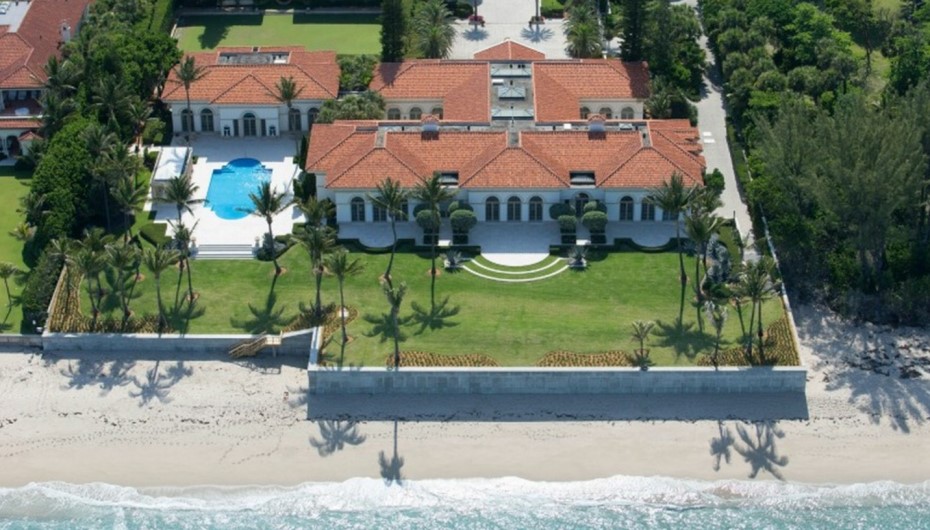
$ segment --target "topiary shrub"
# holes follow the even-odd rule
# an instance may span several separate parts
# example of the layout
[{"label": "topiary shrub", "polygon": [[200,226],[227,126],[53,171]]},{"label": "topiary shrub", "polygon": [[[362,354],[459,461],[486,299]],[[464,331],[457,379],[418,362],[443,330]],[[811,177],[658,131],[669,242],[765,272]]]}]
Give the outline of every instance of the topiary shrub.
[{"label": "topiary shrub", "polygon": [[462,201],[455,200],[447,207],[447,212],[450,217],[455,211],[460,210],[474,211],[473,207],[469,203]]},{"label": "topiary shrub", "polygon": [[549,215],[551,219],[556,220],[563,216],[575,216],[575,210],[573,206],[569,203],[556,203],[551,205],[549,209]]},{"label": "topiary shrub", "polygon": [[453,212],[450,216],[450,221],[454,232],[465,234],[469,232],[477,223],[477,219],[473,211],[460,209]]},{"label": "topiary shrub", "polygon": [[607,209],[605,204],[600,201],[593,200],[586,203],[583,209],[583,213],[593,212],[596,211],[606,213]]},{"label": "topiary shrub", "polygon": [[582,218],[582,223],[589,231],[593,232],[601,233],[605,230],[608,220],[606,213],[596,210],[588,211]]},{"label": "topiary shrub", "polygon": [[426,233],[433,233],[439,231],[439,225],[436,218],[431,210],[425,209],[416,213],[416,222]]},{"label": "topiary shrub", "polygon": [[572,214],[568,215],[560,215],[557,219],[561,233],[572,233],[576,232],[577,228],[577,221],[576,217]]}]

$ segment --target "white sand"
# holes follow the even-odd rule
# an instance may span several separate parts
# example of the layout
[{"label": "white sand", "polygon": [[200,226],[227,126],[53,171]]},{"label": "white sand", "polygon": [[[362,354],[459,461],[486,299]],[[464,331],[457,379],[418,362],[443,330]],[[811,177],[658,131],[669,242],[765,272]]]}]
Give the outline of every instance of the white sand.
[{"label": "white sand", "polygon": [[[906,335],[912,343],[930,343],[926,334],[851,326],[808,306],[798,314],[804,361],[812,368],[806,399],[782,395],[741,396],[553,397],[342,398],[313,399],[310,414],[329,420],[307,421],[306,377],[298,359],[263,360],[260,366],[209,360],[132,359],[123,364],[93,358],[81,360],[0,352],[0,486],[17,486],[33,481],[104,482],[135,486],[221,484],[288,484],[381,476],[380,452],[388,464],[395,450],[403,458],[402,477],[409,479],[516,476],[537,480],[571,480],[623,475],[653,475],[705,479],[783,478],[790,481],[844,483],[883,480],[917,482],[930,479],[930,377],[903,380],[859,370],[839,361],[844,352],[868,350]],[[335,419],[349,412],[365,416],[357,425]],[[399,413],[406,421],[391,421]]]}]

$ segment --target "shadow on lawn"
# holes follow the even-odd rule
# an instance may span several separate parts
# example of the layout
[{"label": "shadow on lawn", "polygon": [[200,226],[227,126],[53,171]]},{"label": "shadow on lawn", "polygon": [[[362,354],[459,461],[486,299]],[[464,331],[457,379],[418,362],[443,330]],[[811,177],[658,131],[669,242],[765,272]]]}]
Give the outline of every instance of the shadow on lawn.
[{"label": "shadow on lawn", "polygon": [[713,337],[707,333],[701,332],[693,321],[686,324],[679,319],[675,319],[672,323],[657,321],[654,334],[659,340],[656,345],[672,348],[675,353],[677,359],[683,356],[693,361],[699,353],[713,350],[714,342]]},{"label": "shadow on lawn", "polygon": [[265,17],[261,14],[251,14],[247,15],[224,16],[218,17],[197,17],[187,22],[191,25],[187,27],[188,30],[201,24],[203,25],[203,32],[198,38],[199,45],[204,49],[214,49],[227,37],[231,26],[261,26]]},{"label": "shadow on lawn", "polygon": [[460,306],[456,306],[448,307],[449,297],[446,297],[432,308],[427,308],[422,306],[416,302],[412,302],[411,306],[414,312],[411,319],[420,327],[414,334],[419,335],[428,329],[432,331],[450,327],[458,326],[458,323],[448,320],[460,313]]},{"label": "shadow on lawn", "polygon": [[[394,329],[392,320],[390,314],[375,315],[367,314],[362,317],[366,322],[373,325],[371,329],[363,333],[367,337],[378,337],[381,344],[393,340],[394,336]],[[398,317],[398,322],[399,332],[397,337],[399,342],[405,342],[407,337],[402,328],[410,323],[414,317],[412,316]]]},{"label": "shadow on lawn", "polygon": [[294,315],[286,317],[284,315],[285,307],[277,307],[277,295],[275,291],[277,277],[274,277],[264,305],[259,307],[251,303],[248,304],[248,309],[251,314],[251,318],[244,320],[230,319],[231,325],[252,334],[276,334],[284,327],[288,325],[295,317]]}]

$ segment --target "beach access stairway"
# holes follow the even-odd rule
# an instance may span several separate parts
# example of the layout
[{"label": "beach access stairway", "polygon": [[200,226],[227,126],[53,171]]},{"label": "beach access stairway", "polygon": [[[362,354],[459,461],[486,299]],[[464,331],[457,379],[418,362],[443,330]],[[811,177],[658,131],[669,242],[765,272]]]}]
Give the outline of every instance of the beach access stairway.
[{"label": "beach access stairway", "polygon": [[282,341],[282,334],[275,335],[263,334],[260,336],[243,341],[231,348],[228,353],[230,357],[235,358],[253,357],[266,347],[271,347],[275,348],[281,345]]},{"label": "beach access stairway", "polygon": [[250,244],[201,244],[194,248],[192,256],[195,259],[234,260],[232,259],[242,260],[253,259],[255,250],[254,246]]}]

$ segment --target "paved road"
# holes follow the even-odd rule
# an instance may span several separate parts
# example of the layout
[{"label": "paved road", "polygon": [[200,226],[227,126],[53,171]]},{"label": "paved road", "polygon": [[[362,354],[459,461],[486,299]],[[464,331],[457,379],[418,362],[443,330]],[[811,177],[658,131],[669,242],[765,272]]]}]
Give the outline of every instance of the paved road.
[{"label": "paved road", "polygon": [[565,51],[566,43],[563,31],[563,21],[556,19],[547,21],[536,30],[536,26],[529,28],[528,23],[531,16],[535,15],[535,0],[480,0],[477,13],[485,18],[485,26],[476,28],[464,21],[456,22],[457,37],[450,57],[456,59],[471,59],[475,52],[497,44],[507,39],[524,44],[545,53],[548,58],[568,58]]}]

